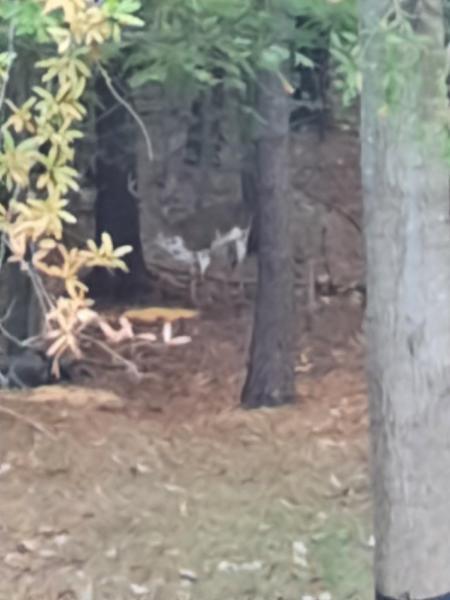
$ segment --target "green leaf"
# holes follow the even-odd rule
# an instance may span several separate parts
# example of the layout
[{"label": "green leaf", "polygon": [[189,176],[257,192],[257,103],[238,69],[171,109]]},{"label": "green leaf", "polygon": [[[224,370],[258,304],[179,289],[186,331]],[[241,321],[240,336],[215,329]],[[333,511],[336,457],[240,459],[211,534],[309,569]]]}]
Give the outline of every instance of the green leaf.
[{"label": "green leaf", "polygon": [[314,62],[308,57],[304,54],[296,51],[295,56],[295,65],[297,66],[301,65],[307,68],[314,68]]},{"label": "green leaf", "polygon": [[261,68],[273,71],[279,70],[282,64],[289,59],[290,53],[288,49],[284,47],[277,45],[272,45],[272,46],[263,51],[259,63]]},{"label": "green leaf", "polygon": [[116,15],[115,14],[115,18],[121,25],[133,27],[143,27],[146,23],[141,19],[133,15],[121,13],[120,13]]}]

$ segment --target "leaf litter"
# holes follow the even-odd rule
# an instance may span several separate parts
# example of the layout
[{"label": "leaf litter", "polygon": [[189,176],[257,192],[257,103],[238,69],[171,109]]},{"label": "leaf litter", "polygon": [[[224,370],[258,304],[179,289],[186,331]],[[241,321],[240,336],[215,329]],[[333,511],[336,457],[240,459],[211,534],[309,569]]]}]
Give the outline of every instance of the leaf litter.
[{"label": "leaf litter", "polygon": [[[322,377],[314,368],[301,376],[302,404],[278,411],[241,412],[236,406],[245,363],[245,333],[251,319],[246,316],[226,322],[203,319],[188,351],[181,346],[150,360],[155,376],[143,384],[96,378],[96,385],[118,400],[119,411],[102,413],[87,401],[59,403],[63,391],[51,390],[49,403],[44,400],[46,391],[41,389],[38,402],[20,402],[20,411],[53,433],[50,438],[21,421],[15,421],[14,436],[6,435],[0,449],[1,480],[0,599],[35,600],[135,598],[170,600],[183,597],[195,600],[296,600],[308,595],[315,600],[346,599],[350,586],[355,598],[367,598],[371,589],[367,491],[365,394],[360,367],[351,370],[345,365],[359,364],[359,350],[350,345],[341,349],[348,359]],[[321,361],[317,348],[309,344],[308,361]],[[1,434],[12,426],[8,415],[0,415]],[[76,394],[94,398],[98,389],[79,388]],[[340,492],[351,488],[359,490],[351,496]],[[160,405],[161,413],[150,410]]]}]

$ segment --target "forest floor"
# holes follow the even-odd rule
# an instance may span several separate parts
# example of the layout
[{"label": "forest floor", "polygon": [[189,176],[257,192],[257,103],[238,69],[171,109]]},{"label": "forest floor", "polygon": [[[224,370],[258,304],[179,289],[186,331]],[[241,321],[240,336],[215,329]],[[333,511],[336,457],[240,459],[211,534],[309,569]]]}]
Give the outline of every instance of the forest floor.
[{"label": "forest floor", "polygon": [[[243,411],[239,407],[239,393],[243,383],[251,323],[251,310],[204,312],[199,320],[185,324],[193,342],[186,346],[156,348],[141,354],[139,361],[148,375],[138,384],[120,372],[100,369],[82,386],[53,386],[27,392],[1,392],[0,405],[0,600],[357,600],[372,597],[370,505],[367,466],[367,418],[360,308],[344,296],[322,299],[310,333],[300,326],[297,362],[298,403],[278,410]],[[311,190],[319,200],[338,202],[355,218],[360,210],[357,137],[336,133],[315,151],[310,139],[294,150],[293,163],[304,167],[295,173],[298,190]],[[334,276],[357,278],[363,267],[353,227],[336,213],[329,212],[329,257]]]},{"label": "forest floor", "polygon": [[364,347],[360,333],[361,311],[341,298],[322,305],[311,333],[302,335],[298,359],[298,404],[277,410],[241,411],[238,396],[244,378],[246,353],[251,326],[250,311],[233,314],[208,314],[188,325],[193,341],[188,346],[159,349],[147,355],[149,376],[137,385],[120,374],[101,373],[86,387],[45,387],[41,392],[4,395],[0,404],[0,600],[151,600],[247,600],[356,599],[372,597],[370,507],[367,471],[367,416],[363,361]]}]

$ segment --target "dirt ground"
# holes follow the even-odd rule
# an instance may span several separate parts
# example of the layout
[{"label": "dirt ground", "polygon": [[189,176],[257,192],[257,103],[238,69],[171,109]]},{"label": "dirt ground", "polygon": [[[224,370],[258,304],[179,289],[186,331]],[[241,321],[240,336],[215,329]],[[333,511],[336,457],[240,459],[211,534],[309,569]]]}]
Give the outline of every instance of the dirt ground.
[{"label": "dirt ground", "polygon": [[[251,329],[251,310],[206,312],[186,326],[193,343],[183,347],[149,349],[138,357],[147,377],[138,383],[115,371],[100,370],[82,386],[54,387],[28,392],[2,392],[0,406],[0,600],[327,600],[372,598],[370,504],[367,472],[367,426],[366,393],[363,371],[364,342],[361,333],[362,309],[348,297],[322,298],[311,331],[305,334],[300,323],[297,363],[298,403],[280,410],[241,411],[238,397],[244,379],[246,355]],[[342,145],[330,145],[329,155],[342,182],[340,196],[356,201],[350,182],[352,165],[342,179]],[[329,180],[322,194],[337,187]],[[348,266],[348,254],[341,261]]]},{"label": "dirt ground", "polygon": [[[186,347],[157,350],[149,358],[151,376],[139,385],[110,374],[90,383],[90,389],[55,387],[37,394],[4,395],[0,413],[0,599],[103,599],[294,600],[309,596],[321,598],[366,598],[371,594],[369,506],[366,467],[366,410],[358,311],[336,300],[336,305],[324,305],[314,333],[305,336],[298,357],[298,404],[281,410],[244,412],[237,406],[244,375],[245,353],[251,326],[250,315],[205,317],[189,329],[194,341]],[[113,389],[119,402],[98,403],[110,399]]]}]

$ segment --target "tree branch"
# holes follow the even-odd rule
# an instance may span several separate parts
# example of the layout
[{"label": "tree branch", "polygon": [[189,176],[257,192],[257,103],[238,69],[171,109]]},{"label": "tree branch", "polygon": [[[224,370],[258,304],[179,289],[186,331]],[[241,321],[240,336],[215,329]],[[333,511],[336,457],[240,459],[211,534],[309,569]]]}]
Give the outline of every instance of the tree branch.
[{"label": "tree branch", "polygon": [[142,133],[146,144],[148,157],[151,163],[154,159],[154,153],[152,143],[145,125],[142,119],[129,102],[124,99],[115,88],[112,83],[111,79],[109,75],[102,65],[98,63],[99,70],[112,96],[126,109],[136,122]]}]

